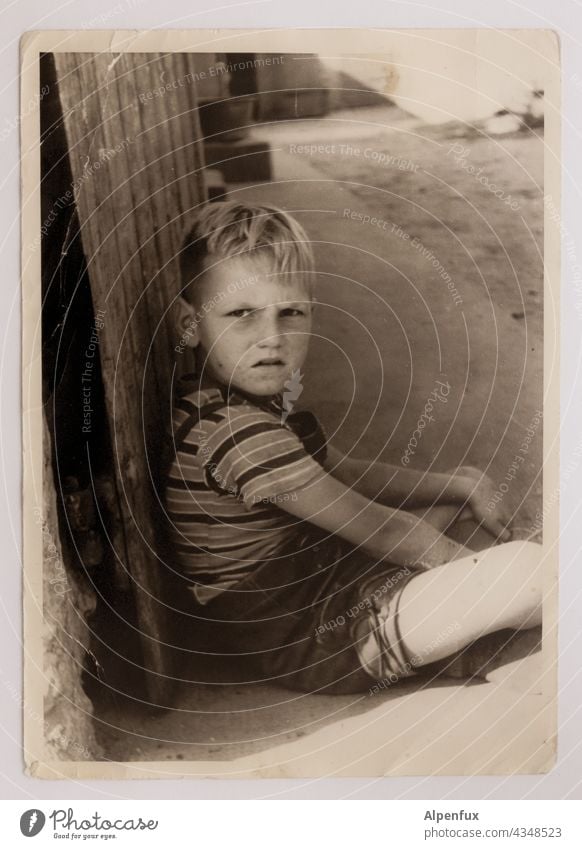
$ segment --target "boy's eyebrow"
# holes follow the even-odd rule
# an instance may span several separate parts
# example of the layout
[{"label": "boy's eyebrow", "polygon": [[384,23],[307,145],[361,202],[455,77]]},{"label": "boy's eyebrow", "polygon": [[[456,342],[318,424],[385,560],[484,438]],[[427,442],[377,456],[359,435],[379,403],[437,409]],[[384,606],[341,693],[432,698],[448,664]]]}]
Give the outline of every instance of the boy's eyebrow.
[{"label": "boy's eyebrow", "polygon": [[291,301],[278,301],[271,304],[258,306],[244,301],[233,304],[224,305],[224,308],[228,311],[246,309],[257,311],[264,310],[267,306],[292,307],[301,307],[312,302],[307,299],[303,300]]}]

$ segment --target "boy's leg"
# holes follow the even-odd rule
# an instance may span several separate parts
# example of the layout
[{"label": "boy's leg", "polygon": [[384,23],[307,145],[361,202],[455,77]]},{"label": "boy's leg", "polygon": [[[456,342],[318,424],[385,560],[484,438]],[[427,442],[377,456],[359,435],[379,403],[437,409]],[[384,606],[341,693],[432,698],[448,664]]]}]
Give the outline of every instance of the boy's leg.
[{"label": "boy's leg", "polygon": [[527,542],[511,542],[450,563],[414,577],[403,590],[399,608],[399,625],[406,651],[419,660],[418,666],[447,657],[482,636],[505,628],[520,629],[533,627],[541,623],[542,582],[542,546]]},{"label": "boy's leg", "polygon": [[510,542],[413,576],[403,587],[378,598],[368,623],[356,631],[357,650],[363,664],[373,677],[382,678],[394,673],[398,678],[413,674],[415,669],[450,656],[485,635],[507,628],[518,630],[537,626],[541,621],[542,579],[542,546],[529,542]]}]

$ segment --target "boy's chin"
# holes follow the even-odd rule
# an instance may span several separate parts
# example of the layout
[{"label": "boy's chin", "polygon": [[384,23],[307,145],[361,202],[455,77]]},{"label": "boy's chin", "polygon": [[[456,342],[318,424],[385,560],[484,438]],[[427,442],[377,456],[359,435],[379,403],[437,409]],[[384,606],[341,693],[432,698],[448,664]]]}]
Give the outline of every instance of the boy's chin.
[{"label": "boy's chin", "polygon": [[263,377],[253,380],[232,381],[232,386],[248,394],[260,397],[264,397],[276,395],[282,392],[285,387],[285,382],[288,378],[288,374],[283,377],[274,375],[271,377]]},{"label": "boy's chin", "polygon": [[245,384],[234,386],[244,393],[258,397],[268,397],[279,394],[283,391],[284,387],[280,382],[262,383],[257,385],[253,384]]}]

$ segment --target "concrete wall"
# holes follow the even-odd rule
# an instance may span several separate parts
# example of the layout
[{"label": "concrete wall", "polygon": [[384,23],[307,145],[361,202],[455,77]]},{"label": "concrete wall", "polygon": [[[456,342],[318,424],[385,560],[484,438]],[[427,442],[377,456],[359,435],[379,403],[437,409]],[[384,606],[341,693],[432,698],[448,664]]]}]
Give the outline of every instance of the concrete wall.
[{"label": "concrete wall", "polygon": [[[101,750],[96,740],[92,720],[92,705],[82,688],[81,678],[86,651],[89,647],[89,631],[86,619],[95,607],[95,595],[89,583],[75,566],[72,553],[63,548],[59,534],[56,498],[51,465],[49,435],[45,424],[44,434],[45,456],[43,483],[44,504],[43,529],[43,672],[45,685],[44,698],[44,731],[47,759],[76,761],[93,760],[101,756]],[[25,715],[25,721],[40,721],[37,717]]]}]

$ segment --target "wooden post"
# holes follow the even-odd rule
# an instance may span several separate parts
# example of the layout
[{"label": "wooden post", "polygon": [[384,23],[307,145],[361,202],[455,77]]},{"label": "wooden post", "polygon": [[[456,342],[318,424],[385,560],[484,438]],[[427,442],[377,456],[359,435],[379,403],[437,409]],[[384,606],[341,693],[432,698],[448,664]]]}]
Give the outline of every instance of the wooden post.
[{"label": "wooden post", "polygon": [[180,288],[176,259],[186,216],[206,199],[193,67],[187,54],[131,54],[58,53],[54,55],[74,185],[63,187],[63,197],[74,191],[93,299],[95,326],[87,352],[87,371],[96,352],[101,359],[108,420],[114,454],[114,476],[123,530],[124,550],[116,552],[132,579],[149,697],[157,704],[163,704],[171,674],[165,642],[167,636],[161,579],[166,567],[160,552],[158,531],[162,510],[156,487],[163,433],[169,424],[176,341],[172,304]]}]

